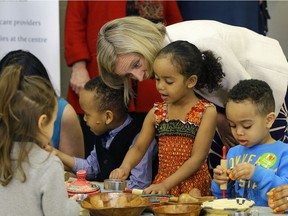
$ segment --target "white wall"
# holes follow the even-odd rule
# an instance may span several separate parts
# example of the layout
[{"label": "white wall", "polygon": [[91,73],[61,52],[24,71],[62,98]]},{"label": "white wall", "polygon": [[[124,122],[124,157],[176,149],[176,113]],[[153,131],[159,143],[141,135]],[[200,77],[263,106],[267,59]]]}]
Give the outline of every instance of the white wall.
[{"label": "white wall", "polygon": [[60,48],[59,39],[59,5],[57,1],[36,1],[32,0],[20,1],[0,1],[0,19],[1,23],[0,28],[0,59],[10,51],[20,49],[29,51],[40,59],[49,73],[51,80],[57,93],[60,93],[60,64],[59,57],[60,59],[59,46]]},{"label": "white wall", "polygon": [[271,37],[278,40],[286,56],[287,59],[288,57],[288,0],[276,1],[272,0],[268,0],[268,8],[271,18],[268,22],[268,32],[267,36]]}]

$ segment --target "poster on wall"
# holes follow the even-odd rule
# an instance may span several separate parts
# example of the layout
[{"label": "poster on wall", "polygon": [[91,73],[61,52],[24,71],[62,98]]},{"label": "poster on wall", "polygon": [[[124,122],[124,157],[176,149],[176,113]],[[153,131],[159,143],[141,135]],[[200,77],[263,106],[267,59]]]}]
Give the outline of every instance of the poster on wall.
[{"label": "poster on wall", "polygon": [[39,58],[47,70],[53,83],[55,89],[60,96],[60,47],[59,24],[59,3],[57,0],[49,1],[38,1],[20,0],[18,1],[0,1],[0,58],[3,58],[4,55],[13,50],[23,49],[30,52]]}]

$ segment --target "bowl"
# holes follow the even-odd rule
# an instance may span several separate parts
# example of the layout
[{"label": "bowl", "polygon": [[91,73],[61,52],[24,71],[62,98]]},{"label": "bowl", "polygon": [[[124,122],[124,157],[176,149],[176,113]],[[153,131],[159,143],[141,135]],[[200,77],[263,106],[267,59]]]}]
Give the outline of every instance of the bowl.
[{"label": "bowl", "polygon": [[146,207],[150,206],[150,202],[146,199],[142,198],[137,195],[129,193],[111,192],[104,192],[106,193],[101,193],[90,195],[85,199],[81,203],[81,207],[89,211],[90,215],[95,216],[117,216],[121,215],[130,216],[139,216],[144,211]]},{"label": "bowl", "polygon": [[125,180],[109,179],[105,179],[104,182],[104,188],[105,190],[114,191],[124,191],[126,189],[127,183]]},{"label": "bowl", "polygon": [[233,214],[237,212],[248,212],[249,214],[250,209],[254,206],[255,202],[254,201],[243,198],[236,198],[234,199],[220,199],[212,200],[204,202],[203,203],[201,206],[205,211],[207,213],[217,215],[226,215]]},{"label": "bowl", "polygon": [[176,205],[163,205],[158,207],[154,207],[153,210],[155,216],[197,216],[200,214],[201,208],[199,205],[180,204],[174,204]]}]

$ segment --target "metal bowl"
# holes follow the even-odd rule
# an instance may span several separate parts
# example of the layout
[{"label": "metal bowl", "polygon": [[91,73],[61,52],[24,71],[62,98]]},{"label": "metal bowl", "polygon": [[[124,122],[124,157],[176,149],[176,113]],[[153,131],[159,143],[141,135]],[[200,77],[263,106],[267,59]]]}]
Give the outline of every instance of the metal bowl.
[{"label": "metal bowl", "polygon": [[109,179],[105,179],[104,182],[104,189],[108,191],[124,191],[126,189],[127,183],[125,180]]}]

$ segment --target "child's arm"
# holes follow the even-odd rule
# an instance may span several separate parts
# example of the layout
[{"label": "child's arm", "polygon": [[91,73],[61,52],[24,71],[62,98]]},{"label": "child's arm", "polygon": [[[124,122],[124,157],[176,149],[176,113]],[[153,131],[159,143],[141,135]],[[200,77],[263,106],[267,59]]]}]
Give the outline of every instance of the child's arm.
[{"label": "child's arm", "polygon": [[70,171],[71,171],[75,165],[74,158],[64,153],[53,147],[49,145],[48,145],[44,147],[45,150],[49,152],[51,152],[57,156],[59,157],[62,162],[66,167],[67,169],[68,167]]},{"label": "child's arm", "polygon": [[216,127],[217,113],[215,107],[208,107],[202,117],[201,123],[199,128],[194,142],[191,156],[176,172],[166,179],[161,183],[156,185],[152,185],[144,190],[145,193],[151,193],[166,194],[169,190],[183,181],[198,171],[203,164],[207,158],[215,131]]},{"label": "child's arm", "polygon": [[269,191],[273,188],[277,187],[281,185],[288,184],[288,173],[287,169],[288,165],[288,151],[284,151],[286,152],[281,155],[277,155],[277,160],[281,161],[280,162],[277,168],[273,169],[267,169],[261,166],[257,165],[256,164],[254,173],[250,179],[252,181],[256,182],[260,192],[260,195],[264,200],[268,200],[267,193]]},{"label": "child's arm", "polygon": [[[131,189],[135,188],[136,189],[143,189],[151,185],[152,179],[152,165],[153,157],[157,151],[157,143],[155,139],[153,139],[153,140],[145,154],[142,159],[137,166],[136,166],[131,170],[128,183],[128,188]],[[134,139],[137,140],[138,136]]]},{"label": "child's arm", "polygon": [[86,178],[89,179],[95,179],[99,173],[100,171],[95,145],[89,156],[85,159],[75,157],[71,157],[71,156],[64,153],[59,150],[56,149],[51,146],[47,146],[43,148],[46,149],[44,150],[51,152],[60,158],[60,159],[65,166],[66,170],[68,167],[68,169],[74,173],[75,173],[79,170],[86,170],[87,173]]},{"label": "child's arm", "polygon": [[136,142],[132,148],[130,148],[125,157],[120,167],[116,169],[111,172],[109,178],[114,179],[127,179],[130,172],[132,168],[134,168],[140,161],[143,157],[150,145],[155,135],[155,128],[154,126],[155,122],[154,109],[151,109],[146,116],[142,126],[142,128],[136,141]]}]

